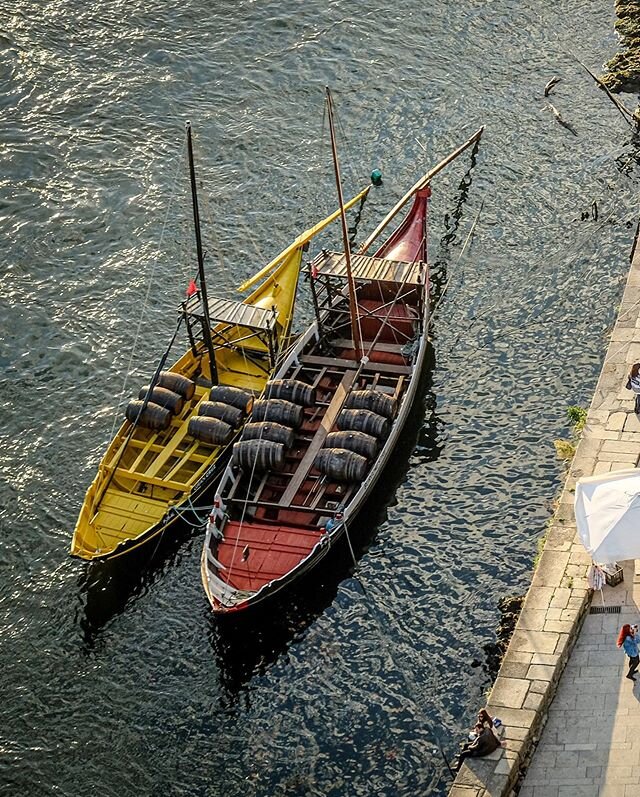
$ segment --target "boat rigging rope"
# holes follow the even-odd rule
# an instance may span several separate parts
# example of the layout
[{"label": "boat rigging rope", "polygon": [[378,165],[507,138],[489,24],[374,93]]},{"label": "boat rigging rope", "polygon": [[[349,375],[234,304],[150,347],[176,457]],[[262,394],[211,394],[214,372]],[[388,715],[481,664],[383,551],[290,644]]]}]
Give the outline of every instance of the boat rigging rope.
[{"label": "boat rigging rope", "polygon": [[[384,319],[365,356],[368,358],[378,341],[381,334],[384,329],[389,323],[389,318],[395,307],[397,301],[401,298],[402,292],[411,273],[411,269],[407,269],[404,277],[394,297],[389,303],[389,309]],[[416,254],[412,263],[415,263],[426,240],[426,233],[422,239],[418,247]],[[356,373],[356,377],[350,389],[351,391],[356,380],[359,376],[362,369],[362,364]],[[426,329],[423,333],[426,334]]]},{"label": "boat rigging rope", "polygon": [[[456,268],[458,266],[474,233],[484,206],[484,197],[478,211],[455,264]],[[451,275],[447,280],[434,306],[431,316],[431,322],[433,322],[436,313],[445,295],[453,275]]]},{"label": "boat rigging rope", "polygon": [[113,439],[120,415],[120,409],[126,393],[127,385],[137,347],[138,341],[149,300],[156,268],[158,264],[160,255],[173,204],[175,198],[179,172],[183,163],[186,149],[186,136],[183,141],[182,148],[176,162],[176,166],[169,198],[160,236],[157,253],[152,263],[149,277],[140,315],[136,329],[133,344],[130,349],[130,355],[120,395],[115,410],[111,432],[109,439]]},{"label": "boat rigging rope", "polygon": [[260,248],[252,232],[250,225],[245,221],[244,214],[240,213],[235,216],[236,223],[240,225],[244,234],[254,249],[259,263],[264,263],[268,262]]},{"label": "boat rigging rope", "polygon": [[355,171],[353,164],[355,161],[353,157],[352,150],[339,114],[334,108],[334,117],[343,140],[345,149],[347,154],[347,158],[342,160],[346,167],[345,171],[349,171],[351,180],[355,185],[357,181]]},{"label": "boat rigging rope", "polygon": [[[233,276],[227,267],[222,252],[223,251],[216,233],[215,216],[211,208],[208,192],[204,188],[204,179],[203,177],[204,167],[199,166],[198,170],[200,174],[199,181],[202,189],[198,196],[201,198],[205,216],[207,220],[207,232],[212,242],[217,261],[220,267],[220,273],[222,277],[223,287],[232,295],[235,291],[235,285]],[[198,162],[204,164],[205,160],[200,154],[199,141],[199,137],[195,135],[193,144],[196,151]]]},{"label": "boat rigging rope", "polygon": [[164,367],[169,354],[172,348],[183,320],[184,316],[180,314],[177,325],[171,340],[167,348],[161,358],[156,369],[135,420],[131,423],[131,427],[127,436],[121,446],[118,455],[114,464],[107,464],[107,467],[110,471],[107,481],[100,494],[92,506],[92,514],[96,513],[115,475],[117,469],[127,449],[129,443],[138,425],[138,423],[150,400],[151,392],[157,384],[160,374]]},{"label": "boat rigging rope", "polygon": [[347,541],[352,560],[354,565],[353,578],[357,581],[361,588],[363,595],[366,595],[366,591],[364,585],[361,580],[357,574],[358,564],[351,541],[346,520],[343,524],[344,529],[345,537]]},{"label": "boat rigging rope", "polygon": [[[187,525],[193,528],[200,529],[204,526],[213,507],[211,506],[194,506],[190,497],[178,506],[172,507],[172,513]],[[189,515],[195,516],[196,522],[194,523],[187,519]],[[202,517],[197,513],[202,509],[204,513]]]},{"label": "boat rigging rope", "polygon": [[[231,591],[232,587],[230,583],[240,538],[249,501],[251,488],[256,468],[258,456],[255,456],[250,475],[249,482],[245,495],[246,495],[235,541],[228,570],[228,575],[226,581]],[[261,427],[260,435],[257,439],[261,443],[264,431]],[[249,573],[249,565],[246,572]]]}]

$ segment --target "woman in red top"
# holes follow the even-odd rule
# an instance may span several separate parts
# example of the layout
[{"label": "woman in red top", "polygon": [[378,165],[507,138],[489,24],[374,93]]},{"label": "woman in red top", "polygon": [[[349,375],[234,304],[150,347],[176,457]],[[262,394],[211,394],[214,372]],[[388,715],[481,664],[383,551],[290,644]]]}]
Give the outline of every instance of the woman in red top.
[{"label": "woman in red top", "polygon": [[629,658],[629,670],[626,677],[635,681],[635,673],[640,663],[640,656],[638,648],[638,635],[637,637],[638,625],[624,624],[618,636],[617,646],[622,647]]}]

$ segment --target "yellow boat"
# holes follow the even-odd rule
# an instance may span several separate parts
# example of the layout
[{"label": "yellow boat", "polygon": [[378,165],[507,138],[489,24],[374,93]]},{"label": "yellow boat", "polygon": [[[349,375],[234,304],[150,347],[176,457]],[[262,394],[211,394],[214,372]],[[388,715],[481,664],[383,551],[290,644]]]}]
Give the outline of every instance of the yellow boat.
[{"label": "yellow boat", "polygon": [[[70,554],[88,560],[117,557],[164,533],[183,513],[193,511],[194,503],[221,473],[234,440],[239,436],[254,395],[260,395],[275,367],[280,350],[288,342],[302,255],[313,237],[339,216],[339,210],[304,233],[241,287],[249,287],[264,278],[264,282],[242,302],[206,297],[190,135],[188,126],[189,149],[201,290],[195,290],[182,305],[179,324],[186,323],[190,349],[168,370],[157,369],[149,386],[141,390],[138,400],[128,404],[125,421],[110,444],[85,497],[74,531]],[[349,207],[365,198],[367,188],[348,203]]]}]

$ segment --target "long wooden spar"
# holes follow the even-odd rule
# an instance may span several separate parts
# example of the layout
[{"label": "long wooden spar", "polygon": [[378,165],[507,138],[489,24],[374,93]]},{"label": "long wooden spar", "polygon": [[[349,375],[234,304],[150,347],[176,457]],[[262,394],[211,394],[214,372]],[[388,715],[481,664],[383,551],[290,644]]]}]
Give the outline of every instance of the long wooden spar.
[{"label": "long wooden spar", "polygon": [[381,222],[360,247],[357,252],[363,255],[372,243],[395,216],[411,198],[415,193],[425,187],[431,180],[436,175],[447,165],[469,147],[480,139],[484,130],[484,126],[482,126],[464,143],[419,179],[396,204],[387,214]]},{"label": "long wooden spar", "polygon": [[330,132],[334,171],[340,211],[348,289],[350,316],[355,357],[356,361],[360,361],[362,354],[362,343],[360,331],[355,284],[351,267],[350,243],[348,233],[338,157],[334,124],[333,102],[329,87],[326,87],[326,100]]}]

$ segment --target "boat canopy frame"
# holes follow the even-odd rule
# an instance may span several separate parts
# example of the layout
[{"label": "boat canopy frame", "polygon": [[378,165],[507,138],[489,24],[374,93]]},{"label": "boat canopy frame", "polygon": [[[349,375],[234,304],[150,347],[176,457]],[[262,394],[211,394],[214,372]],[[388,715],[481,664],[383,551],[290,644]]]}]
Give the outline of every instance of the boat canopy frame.
[{"label": "boat canopy frame", "polygon": [[[418,286],[423,285],[425,262],[417,260],[412,262],[397,261],[379,257],[358,254],[352,255],[351,266],[353,278],[358,282],[370,282],[370,281]],[[346,267],[344,253],[338,253],[324,250],[309,264],[318,277],[322,276],[347,279]]]},{"label": "boat canopy frame", "polygon": [[[349,323],[350,311],[346,303],[346,285],[348,277],[343,254],[324,250],[308,264],[308,273],[314,309],[320,340],[326,342],[333,330]],[[352,275],[356,290],[356,301],[361,290],[365,285],[373,283],[388,286],[394,293],[393,298],[383,302],[376,310],[391,308],[394,304],[405,301],[417,293],[419,314],[417,320],[421,331],[423,302],[428,299],[425,295],[425,278],[426,264],[422,261],[407,262],[362,255],[354,255],[351,262]],[[372,315],[371,311],[357,302],[358,317],[362,319]],[[396,330],[409,343],[412,337]],[[383,326],[391,326],[388,317],[383,320]]]},{"label": "boat canopy frame", "polygon": [[[198,356],[196,339],[201,336],[194,334],[198,326],[203,329],[209,319],[211,340],[215,348],[225,348],[237,351],[241,348],[246,358],[253,359],[243,344],[250,340],[257,341],[267,350],[271,368],[276,363],[277,311],[275,307],[268,309],[235,300],[212,298],[208,303],[208,313],[206,313],[200,293],[197,292],[185,300],[181,306],[193,355]],[[228,333],[235,329],[247,330],[245,334],[229,338]]]}]

